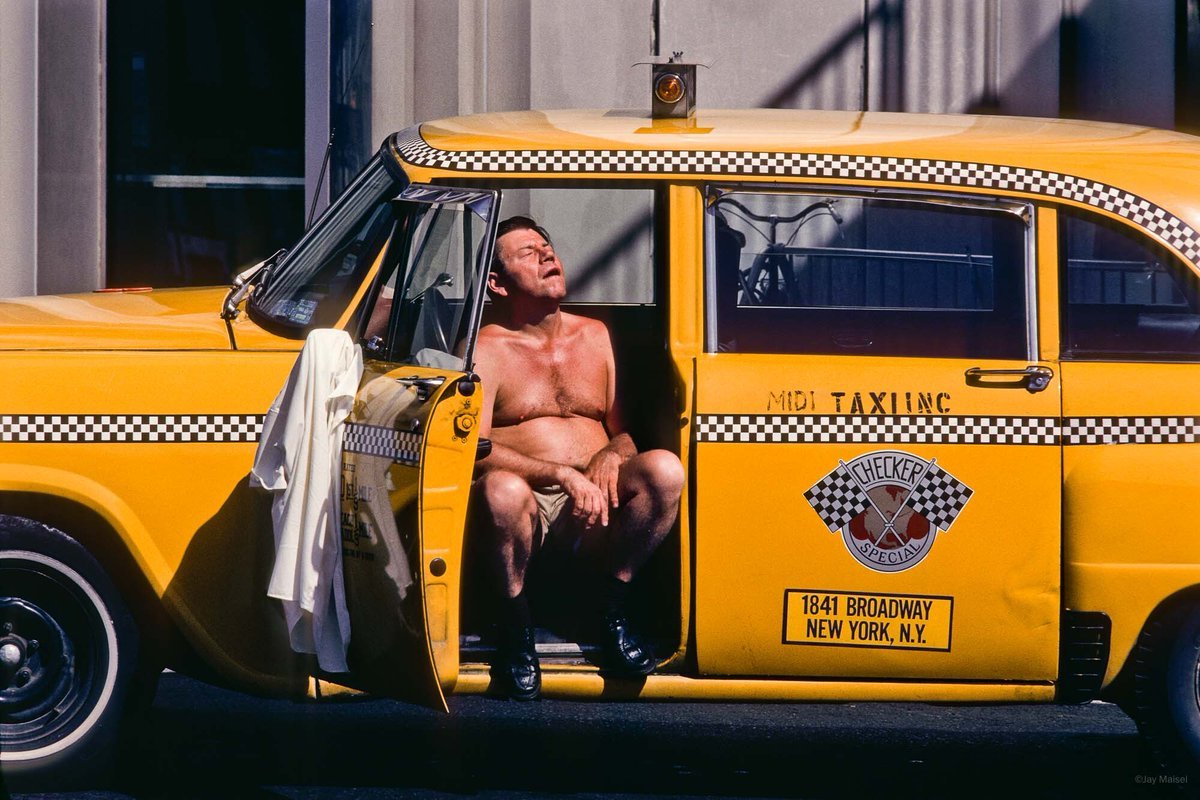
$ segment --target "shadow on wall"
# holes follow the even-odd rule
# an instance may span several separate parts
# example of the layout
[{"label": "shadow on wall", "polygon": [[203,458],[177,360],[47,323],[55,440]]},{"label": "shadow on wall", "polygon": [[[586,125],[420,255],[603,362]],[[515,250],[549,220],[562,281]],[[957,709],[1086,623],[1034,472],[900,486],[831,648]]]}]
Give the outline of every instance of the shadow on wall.
[{"label": "shadow on wall", "polygon": [[[832,38],[825,48],[759,103],[761,108],[796,108],[802,92],[816,84],[819,80],[828,79],[831,73],[838,73],[843,83],[854,80],[845,70],[846,61],[853,59],[853,49],[861,45],[867,47],[866,38],[872,25],[881,25],[885,31],[883,56],[888,64],[897,67],[884,72],[889,76],[901,75],[903,39],[903,12],[898,13],[889,2],[878,3],[859,23],[848,26]],[[862,91],[860,110],[866,110],[867,99],[863,74],[866,65],[860,65],[856,77]],[[898,81],[897,86],[901,99],[897,107],[902,105],[903,81]]]},{"label": "shadow on wall", "polygon": [[862,18],[831,38],[825,48],[780,83],[761,103],[766,108],[796,107],[821,86],[858,80],[863,89],[859,109],[878,111],[931,111],[945,113],[1003,114],[1105,120],[1162,127],[1195,127],[1194,101],[1200,82],[1200,1],[1133,5],[1113,0],[1081,0],[1063,7],[1018,0],[987,0],[967,4],[950,0],[864,0]]},{"label": "shadow on wall", "polygon": [[[1101,14],[1103,24],[1060,12],[1013,14],[1021,7],[993,0],[970,5],[947,0],[867,0],[861,19],[831,37],[825,47],[765,95],[758,105],[767,108],[795,108],[823,87],[859,84],[859,110],[1026,115],[1108,119],[1163,126],[1161,97],[1146,96],[1142,103],[1122,104],[1120,112],[1113,112],[1111,96],[1097,108],[1098,97],[1109,95],[1099,85],[1103,77],[1088,70],[1088,63],[1100,63],[1097,48],[1103,48],[1116,22]],[[1180,83],[1179,91],[1187,91],[1186,75]],[[1021,60],[1005,63],[1017,51]],[[1192,23],[1176,21],[1192,30]]]},{"label": "shadow on wall", "polygon": [[641,241],[652,233],[652,218],[649,213],[632,219],[584,262],[573,271],[573,282],[572,291],[582,293],[596,281],[610,270],[610,265],[624,257]]}]

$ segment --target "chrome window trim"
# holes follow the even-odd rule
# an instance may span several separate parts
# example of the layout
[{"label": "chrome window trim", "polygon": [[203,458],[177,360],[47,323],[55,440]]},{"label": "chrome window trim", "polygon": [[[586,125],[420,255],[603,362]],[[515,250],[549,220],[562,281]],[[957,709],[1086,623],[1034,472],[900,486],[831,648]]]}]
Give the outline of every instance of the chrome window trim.
[{"label": "chrome window trim", "polygon": [[716,198],[725,193],[783,194],[892,200],[940,205],[961,209],[1012,214],[1023,222],[1025,233],[1025,273],[1026,359],[1036,363],[1039,353],[1036,210],[1032,201],[996,195],[978,195],[952,192],[818,184],[741,183],[709,182],[703,187],[704,207],[704,251],[703,258],[704,280],[704,353],[717,353],[715,230],[709,211]]},{"label": "chrome window trim", "polygon": [[1039,274],[1038,263],[1037,233],[1038,229],[1037,215],[1031,204],[1027,204],[1029,208],[1029,215],[1026,221],[1026,316],[1027,338],[1027,360],[1031,363],[1039,363],[1040,350],[1038,301],[1039,295],[1038,278]]},{"label": "chrome window trim", "polygon": [[715,229],[709,209],[719,195],[720,189],[712,185],[706,185],[703,194],[703,220],[704,242],[703,268],[704,314],[704,333],[703,352],[708,353],[716,352],[717,341],[716,294],[716,244]]}]

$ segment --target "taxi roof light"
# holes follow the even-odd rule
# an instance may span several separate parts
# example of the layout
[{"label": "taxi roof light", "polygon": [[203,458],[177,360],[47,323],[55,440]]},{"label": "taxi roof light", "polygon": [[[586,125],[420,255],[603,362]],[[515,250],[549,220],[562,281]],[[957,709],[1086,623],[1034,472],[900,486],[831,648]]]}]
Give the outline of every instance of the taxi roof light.
[{"label": "taxi roof light", "polygon": [[699,64],[683,62],[683,53],[676,51],[670,58],[664,59],[656,57],[648,62],[652,67],[651,84],[651,118],[662,118],[688,119],[694,116],[696,97],[696,68]]}]

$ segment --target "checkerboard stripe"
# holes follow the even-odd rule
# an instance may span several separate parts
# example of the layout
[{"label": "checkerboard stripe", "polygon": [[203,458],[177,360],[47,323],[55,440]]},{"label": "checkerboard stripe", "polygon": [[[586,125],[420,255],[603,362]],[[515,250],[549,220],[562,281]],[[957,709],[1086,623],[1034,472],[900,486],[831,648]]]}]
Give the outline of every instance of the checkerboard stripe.
[{"label": "checkerboard stripe", "polygon": [[1065,419],[1062,433],[1065,444],[1074,445],[1103,444],[1122,444],[1191,443],[1200,442],[1200,417],[1145,417],[1129,418],[1107,417],[1080,417]]},{"label": "checkerboard stripe", "polygon": [[1200,442],[1200,417],[1057,417],[918,416],[817,415],[696,415],[695,440],[701,442],[776,443],[883,443],[998,444],[1057,445],[1190,443]]},{"label": "checkerboard stripe", "polygon": [[257,442],[260,436],[264,415],[0,415],[0,442],[227,442]]},{"label": "checkerboard stripe", "polygon": [[[697,415],[695,434],[697,442],[785,443],[871,443],[1060,444],[1070,445],[1200,443],[1200,416],[1043,418],[963,416],[938,417],[843,415]],[[59,442],[258,442],[264,415],[0,415],[0,442],[54,443]],[[344,438],[344,450],[388,457],[402,463],[417,464],[421,440],[418,434],[370,425],[347,423]]]},{"label": "checkerboard stripe", "polygon": [[388,458],[395,462],[414,466],[419,463],[422,437],[418,434],[380,426],[358,423],[346,423],[343,439],[343,451]]},{"label": "checkerboard stripe", "polygon": [[1179,218],[1142,197],[1106,184],[1056,172],[974,162],[853,155],[743,151],[611,150],[490,150],[456,151],[436,149],[425,142],[416,126],[403,131],[397,139],[400,156],[413,165],[466,172],[526,173],[712,174],[717,175],[770,175],[839,180],[895,181],[1010,191],[1078,202],[1117,214],[1158,235],[1191,262],[1200,265],[1200,233]]},{"label": "checkerboard stripe", "polygon": [[1058,443],[1058,419],[1053,417],[908,416],[830,415],[791,416],[787,415],[697,415],[696,420],[696,442],[812,443],[817,442],[855,443],[862,442],[992,444],[1020,444],[1051,445]]}]

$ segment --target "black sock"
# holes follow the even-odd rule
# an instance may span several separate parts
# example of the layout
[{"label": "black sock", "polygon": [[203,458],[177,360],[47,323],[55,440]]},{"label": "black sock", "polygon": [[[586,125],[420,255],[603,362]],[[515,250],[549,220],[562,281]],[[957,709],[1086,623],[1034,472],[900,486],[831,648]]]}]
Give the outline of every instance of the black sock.
[{"label": "black sock", "polygon": [[514,631],[532,627],[532,619],[529,604],[524,590],[515,597],[505,599],[501,605],[500,616],[500,624],[505,630]]},{"label": "black sock", "polygon": [[624,615],[630,591],[630,584],[610,575],[606,575],[601,578],[598,590],[601,613],[606,617]]}]

